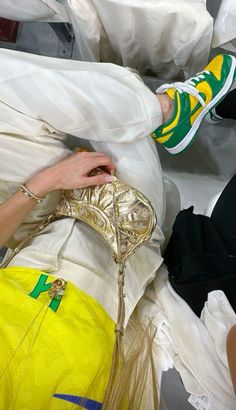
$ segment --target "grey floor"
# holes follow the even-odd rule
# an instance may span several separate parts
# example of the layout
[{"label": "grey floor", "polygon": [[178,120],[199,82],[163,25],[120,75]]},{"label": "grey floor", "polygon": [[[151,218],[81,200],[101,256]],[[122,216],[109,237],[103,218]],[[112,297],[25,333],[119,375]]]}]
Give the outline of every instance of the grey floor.
[{"label": "grey floor", "polygon": [[[20,51],[31,52],[33,53],[56,57],[70,58],[76,54],[76,49],[74,48],[73,39],[69,41],[61,41],[55,33],[52,27],[46,23],[25,23],[20,25],[19,33],[16,44],[0,42],[0,47],[16,49]],[[170,410],[189,410],[194,409],[192,405],[188,403],[189,394],[185,390],[179,375],[176,370],[173,369],[163,373],[161,389],[161,395],[162,399],[161,404],[161,410],[167,409]],[[208,0],[208,8],[212,15],[215,15],[217,9],[220,2],[220,0]],[[0,251],[0,260],[5,250]],[[73,141],[70,142],[73,146]]]}]

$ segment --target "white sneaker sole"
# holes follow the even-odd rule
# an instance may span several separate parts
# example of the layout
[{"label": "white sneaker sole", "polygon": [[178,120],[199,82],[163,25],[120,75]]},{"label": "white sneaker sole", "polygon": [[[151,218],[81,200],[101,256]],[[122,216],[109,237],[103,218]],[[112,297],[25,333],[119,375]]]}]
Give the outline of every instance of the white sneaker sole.
[{"label": "white sneaker sole", "polygon": [[236,65],[236,58],[233,56],[231,56],[232,61],[232,65],[227,79],[223,87],[217,95],[213,98],[211,102],[204,107],[202,111],[199,115],[197,119],[194,123],[190,130],[179,144],[172,148],[169,148],[165,147],[166,150],[172,154],[176,154],[180,153],[185,150],[188,146],[193,140],[200,125],[205,116],[208,114],[209,110],[213,109],[213,108],[224,96],[230,89],[234,81],[234,76]]}]

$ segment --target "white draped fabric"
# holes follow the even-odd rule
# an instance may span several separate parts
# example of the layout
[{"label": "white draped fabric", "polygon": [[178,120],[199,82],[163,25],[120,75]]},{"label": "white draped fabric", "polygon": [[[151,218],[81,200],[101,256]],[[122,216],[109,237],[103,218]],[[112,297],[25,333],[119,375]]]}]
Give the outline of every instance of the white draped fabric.
[{"label": "white draped fabric", "polygon": [[74,27],[77,40],[79,45],[80,55],[83,60],[98,61],[111,61],[126,66],[137,68],[141,73],[152,72],[163,78],[174,78],[182,70],[189,76],[203,68],[208,58],[212,34],[212,19],[206,9],[205,1],[145,0],[134,1],[128,0],[68,0],[69,10]]},{"label": "white draped fabric", "polygon": [[173,289],[167,279],[168,275],[166,267],[162,265],[155,280],[148,288],[138,306],[140,318],[151,317],[157,328],[154,350],[157,364],[164,370],[174,366],[179,372],[187,391],[196,395],[206,395],[213,399],[214,407],[205,407],[214,410],[235,410],[235,397],[229,371],[226,353],[226,338],[230,328],[236,324],[236,316],[223,292],[219,290],[208,294],[208,299],[202,312],[201,319],[196,316],[187,304]]},{"label": "white draped fabric", "polygon": [[163,78],[174,78],[183,70],[188,77],[199,71],[206,65],[209,54],[213,27],[213,21],[206,9],[205,0],[131,0],[67,0],[65,7],[55,0],[8,0],[10,1],[0,0],[1,17],[13,18],[23,21],[70,21],[73,26],[79,50],[79,58],[85,61],[100,61],[111,62],[130,67],[137,68],[141,73],[152,72]]},{"label": "white draped fabric", "polygon": [[14,0],[0,0],[0,17],[14,20],[23,21],[66,21],[69,19],[65,7],[55,0],[20,0],[22,1]]}]

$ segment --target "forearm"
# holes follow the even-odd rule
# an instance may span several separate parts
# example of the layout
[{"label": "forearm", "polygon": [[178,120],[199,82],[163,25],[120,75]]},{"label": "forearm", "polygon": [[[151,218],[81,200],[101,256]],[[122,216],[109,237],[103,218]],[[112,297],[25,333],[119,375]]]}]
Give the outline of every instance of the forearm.
[{"label": "forearm", "polygon": [[[25,219],[31,212],[38,202],[32,198],[25,196],[20,190],[2,204],[0,206],[0,248],[5,245],[12,236],[17,229]],[[27,188],[36,195],[40,197],[44,196],[47,192],[48,188],[47,185],[47,181],[42,172],[26,183]]]},{"label": "forearm", "polygon": [[11,237],[15,231],[18,227],[32,210],[36,203],[29,198],[27,198],[20,192],[15,193],[9,200],[0,205],[0,247],[4,246]]}]

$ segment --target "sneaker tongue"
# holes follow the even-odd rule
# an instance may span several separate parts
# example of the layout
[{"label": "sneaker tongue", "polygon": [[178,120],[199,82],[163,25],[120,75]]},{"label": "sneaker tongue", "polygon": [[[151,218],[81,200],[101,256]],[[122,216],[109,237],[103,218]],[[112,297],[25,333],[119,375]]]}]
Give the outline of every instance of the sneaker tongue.
[{"label": "sneaker tongue", "polygon": [[174,100],[175,98],[176,89],[175,88],[171,88],[167,90],[166,93],[170,98]]},{"label": "sneaker tongue", "polygon": [[[182,93],[183,96],[187,94],[191,105],[191,109],[194,109],[198,103],[199,103],[197,98],[196,97],[191,95],[192,94]],[[171,88],[166,91],[166,92],[169,97],[174,100],[176,100],[176,93],[178,93],[178,92],[175,88]]]}]

